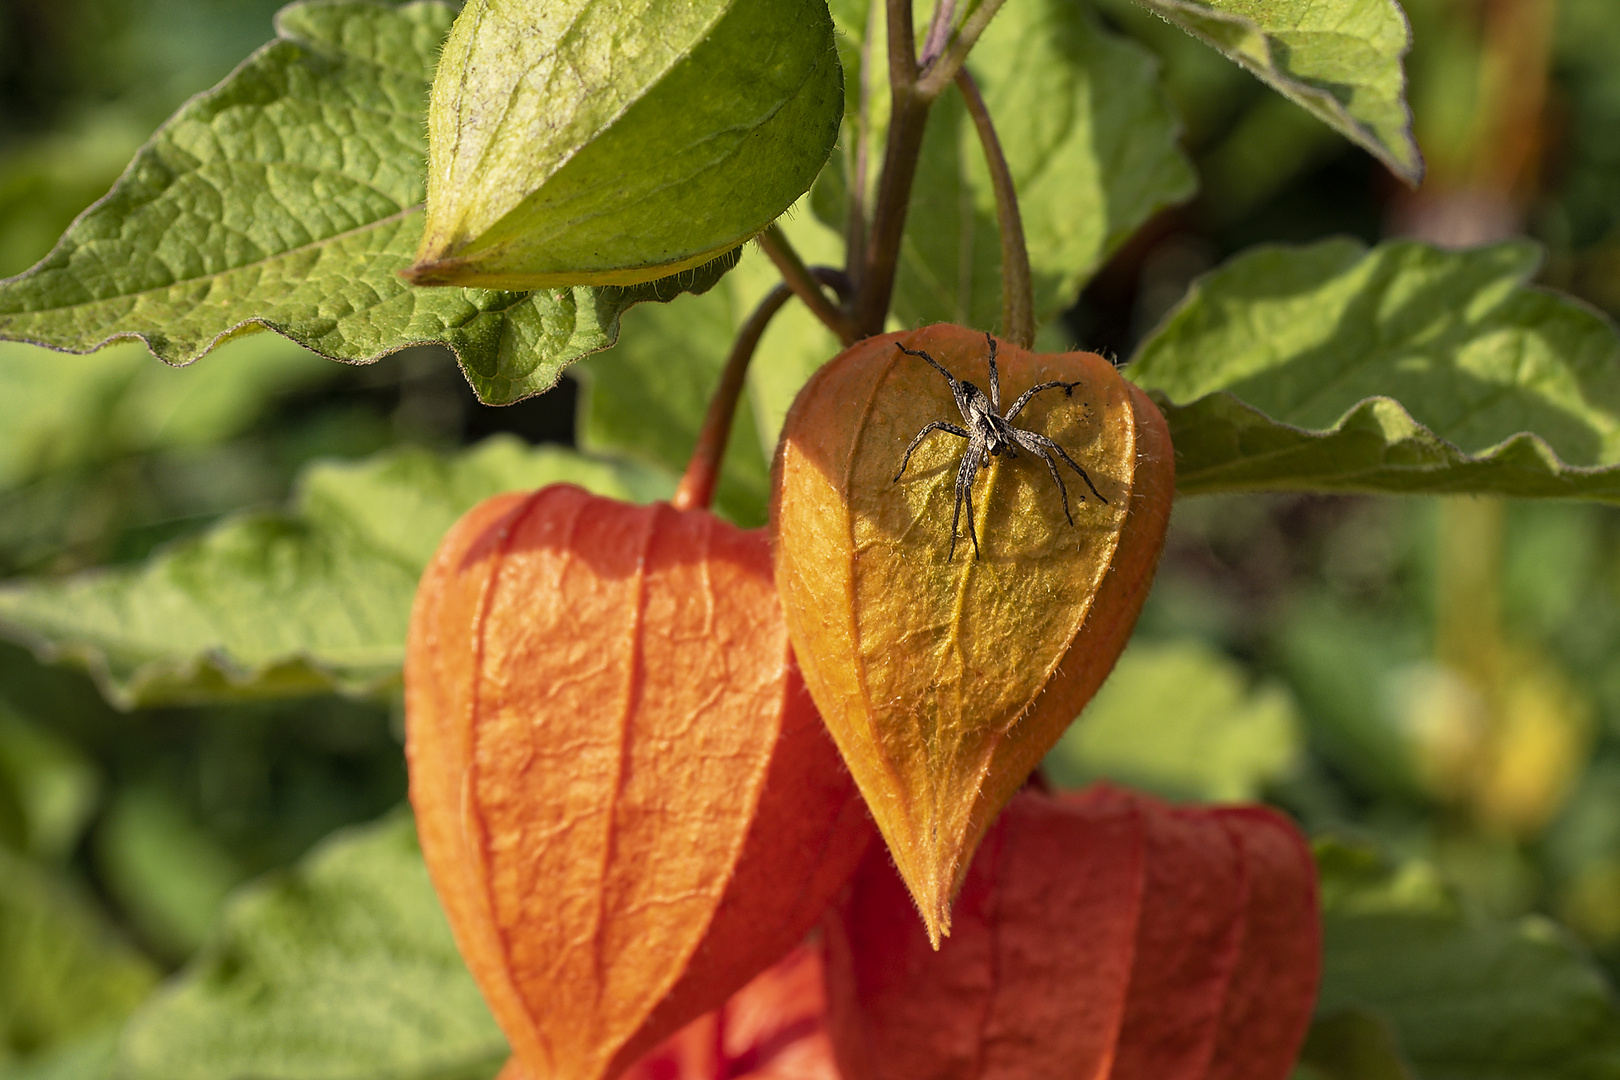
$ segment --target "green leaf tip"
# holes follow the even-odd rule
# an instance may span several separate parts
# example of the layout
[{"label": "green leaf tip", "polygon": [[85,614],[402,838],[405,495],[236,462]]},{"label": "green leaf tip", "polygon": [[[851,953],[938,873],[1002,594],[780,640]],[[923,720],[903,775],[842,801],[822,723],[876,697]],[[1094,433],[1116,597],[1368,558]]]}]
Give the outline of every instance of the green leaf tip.
[{"label": "green leaf tip", "polygon": [[50,254],[35,267],[0,284],[0,337],[82,354],[118,339],[139,339],[164,362],[183,365],[256,326],[271,329],[330,359],[362,364],[414,345],[449,346],[481,401],[502,405],[549,389],[571,361],[615,343],[621,314],[633,304],[709,288],[737,261],[735,250],[676,275],[628,287],[575,287],[531,292],[414,288],[401,279],[421,236],[425,195],[427,102],[435,64],[456,13],[446,2],[423,0],[397,7],[369,0],[309,0],[281,10],[276,40],[258,50],[219,85],[189,101],[153,135],[108,195],[82,214]]},{"label": "green leaf tip", "polygon": [[1536,245],[1520,241],[1451,252],[1413,241],[1388,242],[1368,250],[1354,240],[1336,239],[1302,247],[1261,247],[1245,253],[1203,278],[1139,350],[1128,374],[1162,403],[1176,448],[1178,492],[1186,494],[1272,489],[1490,494],[1620,500],[1620,341],[1610,320],[1572,298],[1527,284],[1541,259]]},{"label": "green leaf tip", "polygon": [[1211,46],[1378,158],[1397,176],[1415,188],[1421,181],[1425,166],[1413,135],[1402,62],[1411,44],[1410,24],[1394,0],[1151,0],[1135,2]]},{"label": "green leaf tip", "polygon": [[429,121],[430,160],[426,227],[407,279],[419,285],[469,285],[516,290],[577,284],[633,285],[702,264],[757,234],[806,191],[832,149],[843,112],[843,81],[826,4],[819,0],[700,0],[678,4],[566,0],[542,4],[472,0],[457,20],[439,64]]}]

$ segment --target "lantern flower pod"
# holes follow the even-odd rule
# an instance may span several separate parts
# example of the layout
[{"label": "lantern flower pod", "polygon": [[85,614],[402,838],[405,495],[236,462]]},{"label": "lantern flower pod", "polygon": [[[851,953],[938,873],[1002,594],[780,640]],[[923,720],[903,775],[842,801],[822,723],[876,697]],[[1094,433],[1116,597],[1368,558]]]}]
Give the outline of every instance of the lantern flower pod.
[{"label": "lantern flower pod", "polygon": [[703,512],[627,505],[560,484],[529,495],[503,495],[477,506],[450,531],[422,580],[412,617],[406,665],[407,748],[411,794],[426,862],[464,956],[524,1069],[535,1080],[598,1080],[616,1075],[680,1027],[711,1009],[800,942],[856,866],[872,834],[869,819],[798,677],[773,589],[768,539],[762,531],[742,531]]},{"label": "lantern flower pod", "polygon": [[786,419],[777,456],[772,508],[778,590],[805,680],[867,803],[934,940],[950,932],[950,901],[987,826],[1101,684],[1123,648],[1149,589],[1168,522],[1175,470],[1167,427],[1156,407],[1093,353],[1039,354],[1002,344],[997,357],[1002,406],[1009,414],[1021,394],[1045,382],[1063,382],[1030,398],[1012,422],[1057,444],[1086,474],[1053,457],[1069,506],[1045,461],[1026,447],[989,458],[971,484],[972,502],[958,540],[952,532],[964,438],[936,430],[905,460],[908,446],[927,424],[965,420],[946,378],[908,350],[926,352],[959,379],[990,391],[986,334],[956,326],[940,325],[862,340],[824,366],[800,392]]},{"label": "lantern flower pod", "polygon": [[840,1080],[824,1024],[825,999],[822,952],[818,943],[805,943],[761,974],[719,1008],[695,1021],[633,1066],[620,1080]]},{"label": "lantern flower pod", "polygon": [[872,852],[828,922],[828,1027],[844,1080],[978,1080],[995,1077],[1056,1077],[1077,1080],[1286,1080],[1308,1027],[1320,970],[1320,928],[1314,870],[1306,842],[1283,817],[1265,809],[1172,809],[1155,800],[1103,787],[1073,798],[1026,792],[1015,797],[982,843],[957,902],[956,933],[936,952],[915,921],[905,888],[879,850]]}]

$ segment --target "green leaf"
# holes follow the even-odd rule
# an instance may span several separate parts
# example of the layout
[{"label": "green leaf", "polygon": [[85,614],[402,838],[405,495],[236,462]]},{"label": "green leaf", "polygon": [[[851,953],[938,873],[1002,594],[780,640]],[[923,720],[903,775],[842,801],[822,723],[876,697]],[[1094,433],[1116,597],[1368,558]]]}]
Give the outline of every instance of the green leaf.
[{"label": "green leaf", "polygon": [[171,447],[217,443],[248,428],[275,395],[322,381],[340,369],[277,335],[255,334],[223,345],[208,363],[180,370],[153,363],[146,350],[133,344],[110,347],[79,358],[24,344],[0,341],[0,400],[7,402],[8,421],[0,431],[0,490],[52,472],[106,461],[118,455]]},{"label": "green leaf", "polygon": [[1171,643],[1135,643],[1126,651],[1102,688],[1046,758],[1045,765],[1056,784],[1077,788],[1101,777],[1159,792],[1170,798],[1217,802],[1250,801],[1258,798],[1266,784],[1287,775],[1296,764],[1302,745],[1294,702],[1283,688],[1268,683],[1252,688],[1242,667],[1200,642],[1191,640]]},{"label": "green leaf", "polygon": [[164,702],[259,698],[327,691],[374,694],[397,685],[410,606],[417,579],[446,529],[476,502],[497,493],[568,481],[611,496],[645,501],[668,492],[668,480],[632,466],[595,460],[556,447],[529,448],[511,437],[496,437],[453,457],[417,450],[394,451],[357,464],[320,464],[305,474],[291,512],[245,514],[227,520],[197,539],[173,545],[139,567],[83,574],[59,581],[27,580],[0,587],[0,632],[29,644],[46,660],[70,659],[87,667],[110,700],[126,707]]},{"label": "green leaf", "polygon": [[158,977],[154,966],[118,938],[88,902],[75,890],[41,868],[0,848],[0,1066],[30,1058],[89,1034],[127,1015],[148,993]]},{"label": "green leaf", "polygon": [[[66,857],[76,844],[95,809],[100,787],[97,769],[72,744],[25,720],[0,700],[0,844],[10,839],[12,848],[40,860],[58,861]],[[14,814],[15,822],[12,829],[3,827]]]},{"label": "green leaf", "polygon": [[572,360],[614,343],[620,315],[633,304],[709,288],[736,258],[733,253],[681,276],[626,288],[578,287],[531,293],[410,287],[397,275],[409,265],[422,229],[427,93],[439,47],[452,22],[453,8],[431,0],[395,7],[358,0],[315,0],[283,9],[277,20],[278,39],[254,54],[218,87],[190,101],[152,137],[110,193],[81,217],[40,265],[0,285],[0,337],[85,353],[115,339],[138,338],[167,363],[185,364],[253,325],[267,327],[328,358],[363,363],[418,343],[450,346],[482,401],[503,404],[548,389]]},{"label": "green leaf", "polygon": [[1537,248],[1521,241],[1467,251],[1443,251],[1413,242],[1388,242],[1368,251],[1352,240],[1336,239],[1304,247],[1264,247],[1249,251],[1197,282],[1182,303],[1142,346],[1127,373],[1162,402],[1176,448],[1178,490],[1184,494],[1269,489],[1388,492],[1442,492],[1613,499],[1620,496],[1620,355],[1614,327],[1602,316],[1568,297],[1527,285],[1538,264]]},{"label": "green leaf", "polygon": [[146,784],[122,788],[115,794],[95,833],[97,866],[109,894],[149,946],[165,959],[176,961],[187,959],[204,942],[229,892],[248,876],[236,860],[194,820],[176,794],[162,785]]},{"label": "green leaf", "polygon": [[[677,476],[684,470],[702,426],[710,398],[721,374],[737,324],[731,290],[721,287],[701,296],[685,297],[671,304],[640,308],[626,316],[617,348],[582,361],[574,370],[585,386],[580,406],[579,443],[583,449],[632,454]],[[715,500],[718,510],[746,528],[765,524],[770,481],[750,403],[745,399],[739,402]]]},{"label": "green leaf", "polygon": [[1412,116],[1405,99],[1405,77],[1401,62],[1410,45],[1410,27],[1394,0],[1139,0],[1140,4],[1213,47],[1383,161],[1398,176],[1415,186],[1422,178],[1423,162],[1412,133]]},{"label": "green leaf", "polygon": [[401,813],[374,825],[339,833],[288,873],[248,887],[233,898],[213,940],[181,976],[138,1013],[126,1030],[121,1047],[119,1075],[130,1080],[218,1080],[231,1077],[278,1077],[305,1080],[445,1080],[492,1076],[508,1049],[457,951],[426,874],[409,814]]},{"label": "green leaf", "polygon": [[[1193,168],[1178,147],[1179,128],[1158,85],[1158,62],[1136,43],[1103,30],[1084,6],[1063,0],[1029,0],[1005,6],[975,47],[968,62],[996,126],[1017,190],[1033,277],[1037,320],[1048,320],[1073,303],[1083,283],[1138,226],[1163,207],[1190,197],[1196,188]],[[1000,245],[993,192],[979,139],[954,87],[936,103],[929,119],[907,220],[894,299],[894,316],[903,326],[943,321],[992,329],[1001,315]],[[846,153],[827,171],[814,196],[818,215],[841,229],[854,165]],[[840,27],[859,42],[865,35],[865,19],[852,10],[840,16]],[[882,42],[868,43],[873,68],[883,68]],[[879,113],[871,125],[879,130],[887,118]]]},{"label": "green leaf", "polygon": [[1395,1038],[1400,1056],[1422,1080],[1548,1080],[1620,1076],[1620,1010],[1606,981],[1563,929],[1537,915],[1506,923],[1465,918],[1422,863],[1390,869],[1366,849],[1328,840],[1317,845],[1324,915],[1324,967],[1317,1016],[1324,1019],[1356,1013],[1380,1021]]},{"label": "green leaf", "polygon": [[634,284],[704,263],[757,234],[808,188],[833,146],[843,108],[842,77],[823,0],[697,0],[680,4],[576,0],[540,5],[472,0],[449,37],[433,90],[427,225],[412,278],[419,283],[524,288],[565,284]]}]

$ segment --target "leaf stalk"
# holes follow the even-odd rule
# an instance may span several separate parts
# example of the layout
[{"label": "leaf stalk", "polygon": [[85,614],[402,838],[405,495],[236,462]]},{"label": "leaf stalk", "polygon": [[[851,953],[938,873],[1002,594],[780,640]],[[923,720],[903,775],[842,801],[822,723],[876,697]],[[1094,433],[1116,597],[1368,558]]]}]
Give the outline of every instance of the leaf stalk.
[{"label": "leaf stalk", "polygon": [[1015,185],[991,117],[979,87],[966,67],[957,72],[956,85],[962,94],[984,152],[994,192],[1001,245],[1002,301],[1002,335],[1005,340],[1025,348],[1033,347],[1035,332],[1032,276]]}]

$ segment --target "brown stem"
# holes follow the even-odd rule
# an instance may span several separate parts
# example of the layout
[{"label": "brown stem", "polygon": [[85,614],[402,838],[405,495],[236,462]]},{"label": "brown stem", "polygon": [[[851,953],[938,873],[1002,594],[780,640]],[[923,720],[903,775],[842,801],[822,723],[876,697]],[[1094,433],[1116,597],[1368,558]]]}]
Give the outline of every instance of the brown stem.
[{"label": "brown stem", "polygon": [[895,92],[885,152],[885,160],[874,207],[867,248],[860,277],[861,287],[855,306],[855,323],[863,337],[883,332],[891,300],[910,195],[915,177],[930,104],[909,90]]},{"label": "brown stem", "polygon": [[983,0],[979,7],[972,11],[941,53],[916,80],[916,92],[927,101],[935,100],[955,79],[965,62],[968,54],[1005,0]]},{"label": "brown stem", "polygon": [[770,321],[794,294],[785,283],[774,288],[757,307],[739,332],[711,400],[690,460],[670,502],[678,510],[708,509],[712,503],[736,408],[744,387],[748,365]]},{"label": "brown stem", "polygon": [[994,191],[1001,242],[1002,304],[1002,337],[1012,343],[1028,349],[1034,345],[1033,284],[1026,243],[1014,182],[982,94],[965,66],[957,74],[956,83],[964,98],[984,152]]},{"label": "brown stem", "polygon": [[[771,320],[796,292],[785,283],[775,287],[759,304],[739,332],[712,397],[687,467],[671,500],[672,506],[681,510],[708,509],[712,503],[738,403],[745,385],[748,366]],[[847,275],[833,268],[815,267],[806,271],[813,282],[830,287],[846,300],[854,294]]]},{"label": "brown stem", "polygon": [[777,267],[787,285],[826,326],[836,334],[844,345],[850,345],[860,336],[851,317],[829,299],[778,225],[773,224],[757,237],[761,247]]},{"label": "brown stem", "polygon": [[882,333],[891,299],[907,207],[916,171],[929,104],[915,93],[917,74],[911,0],[886,0],[889,67],[892,106],[881,177],[874,204],[866,250],[859,275],[860,290],[855,303],[855,323],[862,336]]}]

